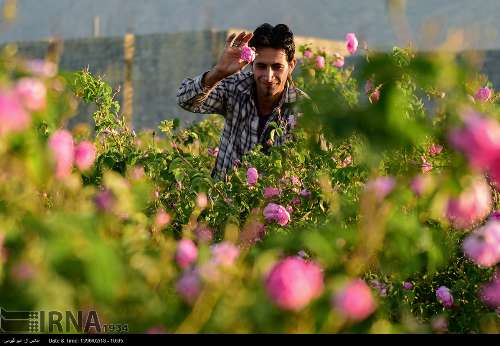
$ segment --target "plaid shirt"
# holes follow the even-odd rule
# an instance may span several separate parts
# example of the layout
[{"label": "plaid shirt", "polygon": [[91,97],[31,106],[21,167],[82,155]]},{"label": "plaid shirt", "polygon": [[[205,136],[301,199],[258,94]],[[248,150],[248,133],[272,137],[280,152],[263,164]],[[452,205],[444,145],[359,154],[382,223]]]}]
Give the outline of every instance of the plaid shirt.
[{"label": "plaid shirt", "polygon": [[202,79],[207,72],[192,78],[186,78],[177,92],[177,100],[179,105],[190,112],[206,114],[211,114],[215,113],[224,116],[225,120],[219,146],[219,150],[215,166],[212,172],[212,177],[225,178],[227,173],[231,170],[233,166],[238,164],[242,156],[258,144],[262,144],[264,153],[268,151],[270,143],[268,143],[272,129],[269,125],[274,121],[283,129],[283,133],[280,137],[275,133],[273,146],[281,145],[291,135],[290,131],[295,126],[296,116],[300,116],[296,109],[295,104],[299,97],[307,96],[303,91],[287,83],[282,99],[269,117],[259,139],[258,135],[258,127],[259,121],[258,110],[255,100],[255,82],[252,70],[232,75],[224,79],[211,89],[203,88]]}]

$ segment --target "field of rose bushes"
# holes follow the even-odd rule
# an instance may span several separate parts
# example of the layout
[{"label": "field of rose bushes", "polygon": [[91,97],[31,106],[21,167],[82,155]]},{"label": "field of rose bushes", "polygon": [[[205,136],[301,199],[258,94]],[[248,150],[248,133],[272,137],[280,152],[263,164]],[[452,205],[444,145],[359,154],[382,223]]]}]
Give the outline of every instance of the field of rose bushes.
[{"label": "field of rose bushes", "polygon": [[[0,306],[8,310],[97,311],[103,323],[128,323],[128,331],[158,333],[498,333],[500,329],[500,210],[500,112],[497,95],[485,76],[478,74],[476,54],[418,53],[398,47],[387,54],[358,49],[354,33],[345,38],[350,54],[364,56],[356,66],[340,55],[300,46],[300,74],[294,80],[311,98],[303,103],[289,142],[264,156],[258,148],[246,155],[224,182],[209,177],[215,160],[223,118],[216,114],[186,129],[178,129],[178,121],[164,120],[156,130],[137,133],[127,126],[113,91],[102,79],[87,72],[61,72],[49,61],[28,60],[16,55],[13,49],[3,49],[0,62]],[[67,126],[79,102],[94,103],[93,128],[82,123],[69,130]]]}]

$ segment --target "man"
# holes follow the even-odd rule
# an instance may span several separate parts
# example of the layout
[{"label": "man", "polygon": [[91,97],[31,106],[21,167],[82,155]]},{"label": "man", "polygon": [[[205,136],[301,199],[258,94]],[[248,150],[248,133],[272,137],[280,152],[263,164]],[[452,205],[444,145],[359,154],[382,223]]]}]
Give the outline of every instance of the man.
[{"label": "man", "polygon": [[[294,125],[297,114],[294,106],[298,98],[306,94],[294,87],[291,76],[296,64],[294,36],[286,25],[280,24],[274,27],[266,23],[257,28],[253,33],[231,34],[226,41],[224,52],[213,69],[194,78],[186,78],[177,92],[178,103],[182,108],[195,113],[216,113],[225,116],[225,122],[215,166],[212,172],[212,177],[224,178],[231,168],[238,163],[242,156],[258,144],[263,144],[264,153],[268,151],[270,145],[281,145]],[[249,71],[241,72],[249,63],[241,59],[241,50],[246,44],[256,51],[256,57]],[[284,130],[281,136],[275,135],[272,142],[270,138],[272,121]]]}]

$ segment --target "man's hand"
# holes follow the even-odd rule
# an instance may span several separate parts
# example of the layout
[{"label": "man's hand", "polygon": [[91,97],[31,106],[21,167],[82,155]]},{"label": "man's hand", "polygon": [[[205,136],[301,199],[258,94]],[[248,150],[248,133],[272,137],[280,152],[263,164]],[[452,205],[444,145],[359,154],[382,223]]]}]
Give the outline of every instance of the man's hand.
[{"label": "man's hand", "polygon": [[210,88],[223,79],[241,70],[249,63],[241,59],[241,48],[249,42],[253,36],[253,33],[249,33],[241,32],[238,36],[234,33],[227,38],[223,53],[214,69],[205,75],[203,82],[204,86]]}]

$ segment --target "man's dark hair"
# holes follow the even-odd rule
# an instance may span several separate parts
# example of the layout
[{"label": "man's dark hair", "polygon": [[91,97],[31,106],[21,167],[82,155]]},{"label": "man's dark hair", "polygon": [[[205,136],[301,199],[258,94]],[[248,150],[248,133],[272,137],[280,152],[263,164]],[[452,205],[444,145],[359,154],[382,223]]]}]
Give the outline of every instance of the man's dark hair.
[{"label": "man's dark hair", "polygon": [[272,25],[265,23],[260,26],[254,31],[253,36],[248,45],[257,49],[260,48],[267,48],[284,49],[287,57],[287,61],[290,62],[294,57],[295,49],[294,36],[286,24],[279,24],[273,27]]}]

